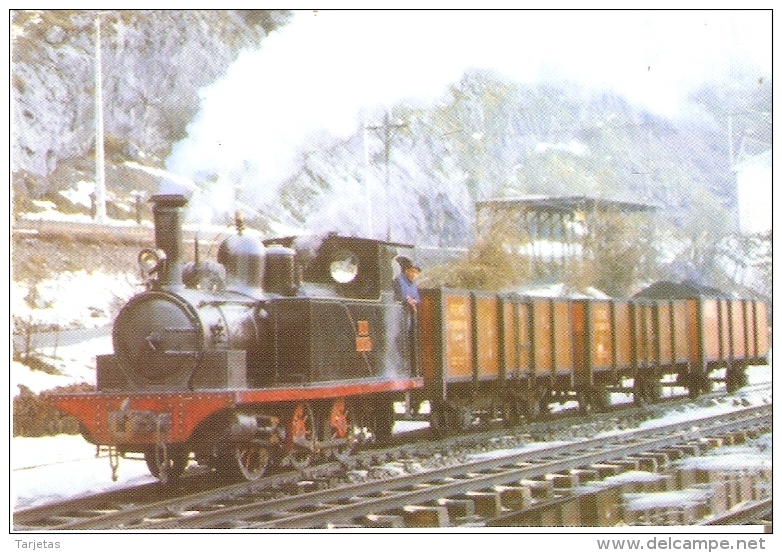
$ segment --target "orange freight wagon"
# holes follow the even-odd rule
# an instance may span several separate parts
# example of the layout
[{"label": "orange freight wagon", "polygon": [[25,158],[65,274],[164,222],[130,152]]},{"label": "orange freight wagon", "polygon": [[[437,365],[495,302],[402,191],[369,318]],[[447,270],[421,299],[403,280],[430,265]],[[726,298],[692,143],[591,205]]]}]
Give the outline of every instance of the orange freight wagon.
[{"label": "orange freight wagon", "polygon": [[766,304],[759,301],[753,302],[754,308],[754,312],[755,330],[754,334],[756,346],[755,353],[752,363],[761,364],[766,364],[769,351],[769,324]]},{"label": "orange freight wagon", "polygon": [[733,362],[742,362],[746,360],[747,356],[746,348],[747,342],[747,327],[745,315],[745,308],[746,302],[742,300],[729,300],[729,322],[730,344],[730,357]]}]

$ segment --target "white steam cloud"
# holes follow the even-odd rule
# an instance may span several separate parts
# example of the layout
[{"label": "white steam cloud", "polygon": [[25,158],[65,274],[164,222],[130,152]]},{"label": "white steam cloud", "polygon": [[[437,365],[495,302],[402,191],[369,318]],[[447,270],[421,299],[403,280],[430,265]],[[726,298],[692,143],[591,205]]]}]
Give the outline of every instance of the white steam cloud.
[{"label": "white steam cloud", "polygon": [[410,98],[435,100],[469,68],[489,68],[520,82],[565,80],[593,88],[614,91],[658,113],[674,115],[680,112],[685,95],[707,80],[718,77],[737,65],[755,67],[764,78],[771,74],[771,11],[567,11],[322,11],[297,13],[291,23],[270,35],[257,50],[243,52],[221,80],[202,91],[201,111],[188,128],[188,137],[176,145],[166,167],[199,183],[213,182],[210,204],[219,209],[229,208],[232,191],[243,188],[252,189],[253,203],[260,205],[273,203],[280,182],[290,174],[296,157],[318,148],[318,132],[335,137],[347,137],[360,130],[362,114]]}]

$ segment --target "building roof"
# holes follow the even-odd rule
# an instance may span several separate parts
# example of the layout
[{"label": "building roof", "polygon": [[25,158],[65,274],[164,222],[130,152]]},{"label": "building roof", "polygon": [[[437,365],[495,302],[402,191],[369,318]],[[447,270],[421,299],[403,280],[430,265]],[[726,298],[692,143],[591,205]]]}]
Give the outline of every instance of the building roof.
[{"label": "building roof", "polygon": [[594,211],[609,211],[636,212],[653,211],[659,208],[659,206],[644,203],[583,196],[556,196],[531,195],[525,196],[484,200],[476,202],[476,209],[488,208],[493,209],[511,209],[560,213],[571,213],[577,211],[589,212]]}]

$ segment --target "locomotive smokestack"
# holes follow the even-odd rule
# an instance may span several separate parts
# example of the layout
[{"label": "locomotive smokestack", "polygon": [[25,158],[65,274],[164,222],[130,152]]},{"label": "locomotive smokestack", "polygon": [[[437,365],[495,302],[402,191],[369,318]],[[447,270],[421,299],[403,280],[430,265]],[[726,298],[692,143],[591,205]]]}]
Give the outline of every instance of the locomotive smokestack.
[{"label": "locomotive smokestack", "polygon": [[182,241],[182,218],[183,208],[187,203],[187,198],[180,194],[162,194],[153,196],[150,201],[153,205],[153,214],[154,218],[156,247],[166,253],[166,259],[162,272],[159,276],[159,285],[166,287],[179,287],[184,286],[181,273]]}]

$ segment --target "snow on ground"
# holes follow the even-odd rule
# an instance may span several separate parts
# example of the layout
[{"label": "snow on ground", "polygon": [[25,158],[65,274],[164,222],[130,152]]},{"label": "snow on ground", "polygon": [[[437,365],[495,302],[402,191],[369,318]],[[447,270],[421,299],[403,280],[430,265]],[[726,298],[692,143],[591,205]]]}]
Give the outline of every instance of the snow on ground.
[{"label": "snow on ground", "polygon": [[73,204],[82,206],[88,209],[90,209],[92,205],[92,195],[95,191],[95,184],[96,183],[82,180],[76,183],[74,188],[70,188],[65,190],[61,190],[59,193]]},{"label": "snow on ground", "polygon": [[137,273],[110,274],[99,271],[91,272],[81,271],[58,273],[54,278],[44,279],[32,285],[13,281],[11,289],[11,313],[18,324],[32,324],[44,329],[89,328],[104,326],[110,323],[113,312],[133,295],[142,290],[142,284]]},{"label": "snow on ground", "polygon": [[112,481],[109,461],[105,453],[100,458],[96,458],[96,448],[80,436],[60,435],[55,437],[33,438],[13,437],[11,444],[11,510],[18,510],[70,498],[89,495],[98,492],[134,486],[155,481],[148,471],[144,461],[120,460],[117,482]]},{"label": "snow on ground", "polygon": [[[187,219],[183,224],[183,230],[207,235],[226,236],[235,234],[235,228],[233,224],[211,223],[213,213],[211,209],[207,209],[205,214],[191,206],[186,215]],[[23,212],[18,215],[19,219],[34,221],[49,221],[68,222],[84,224],[96,224],[94,219],[89,215],[81,213],[64,213],[56,209],[56,205],[49,201],[33,200],[33,204],[42,210],[38,212]],[[309,233],[306,230],[271,220],[265,220],[273,236],[296,236]],[[135,218],[119,219],[108,218],[99,226],[124,227],[136,227],[140,225]],[[76,204],[83,204],[80,190],[70,189],[59,193]],[[247,227],[244,232],[248,235],[259,236],[263,238],[271,237],[251,227]],[[114,204],[131,214],[133,208],[114,199]],[[142,220],[140,226],[149,228],[151,237],[153,230],[153,222],[148,220]],[[246,205],[248,211],[253,212],[252,208]],[[224,218],[233,219],[227,216],[223,214]]]},{"label": "snow on ground", "polygon": [[[18,215],[20,219],[44,221],[55,221],[92,224],[96,221],[89,215],[80,213],[69,214],[57,210],[54,202],[33,200],[33,203],[44,211],[36,212],[23,212]],[[107,219],[106,224],[117,227],[122,226],[137,226],[135,219]]]},{"label": "snow on ground", "polygon": [[[127,487],[153,481],[143,461],[121,460],[117,482],[112,481],[108,458],[95,458],[95,448],[78,436],[62,436],[40,438],[11,438],[10,450],[12,510],[121,487]],[[79,271],[72,273],[63,273],[54,278],[39,282],[33,289],[18,283],[12,283],[10,308],[14,317],[45,326],[62,328],[104,327],[110,323],[113,309],[141,290],[136,274],[114,275]],[[40,359],[55,367],[61,374],[53,375],[33,370],[17,362],[10,363],[11,397],[19,393],[18,385],[22,384],[36,393],[78,382],[95,383],[95,356],[113,351],[109,332],[104,335],[70,345],[58,344],[55,334],[54,342],[36,348],[35,353]],[[748,369],[749,383],[770,382],[771,369],[770,365]],[[721,461],[736,464],[749,457],[747,451],[733,450],[720,457]],[[425,422],[399,421],[394,430],[399,432],[427,426]],[[670,415],[669,422],[675,417],[697,416],[696,409],[688,413],[677,412]],[[764,401],[748,391],[744,393],[747,402]],[[628,401],[628,397],[613,396],[616,402]],[[727,408],[716,404],[712,409]],[[665,423],[667,419],[660,419],[659,424]],[[766,455],[770,460],[770,447]],[[539,444],[530,447],[543,447]]]},{"label": "snow on ground", "polygon": [[10,380],[12,397],[19,394],[19,385],[23,385],[36,393],[76,383],[85,383],[94,385],[96,381],[96,355],[112,353],[113,349],[111,334],[66,346],[38,348],[35,355],[41,360],[55,367],[60,374],[50,374],[37,370],[33,370],[29,367],[17,361],[12,361],[10,367]]},{"label": "snow on ground", "polygon": [[688,506],[695,506],[703,503],[712,495],[711,491],[705,489],[691,488],[665,492],[660,492],[652,494],[646,493],[637,493],[625,494],[624,499],[626,508],[631,511],[635,511],[656,508],[664,508]]},{"label": "snow on ground", "polygon": [[[10,458],[11,462],[11,511],[19,510],[66,499],[84,496],[99,492],[131,487],[157,481],[149,474],[145,461],[134,459],[121,459],[116,482],[112,481],[109,460],[105,452],[96,458],[96,447],[88,443],[81,436],[59,435],[51,437],[33,438],[16,437],[11,440]],[[395,432],[408,431],[414,428],[419,428],[427,423],[400,421],[395,428]]]},{"label": "snow on ground", "polygon": [[[89,272],[81,271],[59,273],[55,278],[41,280],[33,285],[12,281],[10,310],[15,328],[14,345],[16,355],[30,354],[52,367],[57,374],[48,374],[14,361],[10,364],[11,396],[19,394],[18,384],[23,384],[36,393],[59,386],[83,382],[95,385],[95,355],[113,352],[109,327],[118,308],[134,295],[144,290],[139,278],[135,273],[111,274],[98,271]],[[66,331],[77,329],[107,329],[102,335],[77,342],[65,339]],[[25,333],[29,331],[29,345],[25,339]]]}]

